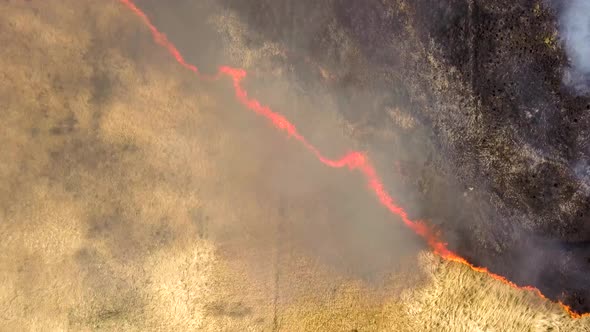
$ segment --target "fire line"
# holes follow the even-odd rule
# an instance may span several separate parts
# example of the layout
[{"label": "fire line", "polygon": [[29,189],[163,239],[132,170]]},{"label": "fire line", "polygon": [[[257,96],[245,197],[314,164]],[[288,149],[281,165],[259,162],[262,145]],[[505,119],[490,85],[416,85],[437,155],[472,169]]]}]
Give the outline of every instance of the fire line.
[{"label": "fire line", "polygon": [[[182,66],[196,74],[201,78],[211,80],[216,80],[226,76],[232,81],[236,99],[248,109],[270,121],[273,126],[299,142],[323,164],[332,168],[346,168],[360,172],[365,178],[369,190],[373,192],[382,206],[401,219],[404,224],[418,235],[422,237],[436,254],[444,259],[466,265],[474,271],[483,273],[512,287],[533,292],[545,300],[551,301],[542,294],[540,290],[532,286],[519,286],[502,276],[494,273],[483,267],[475,266],[462,257],[447,248],[447,243],[441,241],[436,233],[422,221],[411,220],[405,210],[396,204],[384,187],[374,167],[364,153],[357,151],[350,152],[340,159],[330,159],[326,157],[302,135],[298,132],[297,128],[282,115],[273,111],[267,106],[262,105],[259,101],[248,96],[247,91],[243,89],[241,82],[246,76],[246,70],[221,65],[217,74],[212,77],[201,74],[196,66],[187,62],[174,44],[167,39],[166,35],[158,30],[144,12],[131,0],[118,0],[136,15],[147,27],[150,31],[155,43],[166,49],[171,56]],[[590,317],[590,313],[577,313],[569,306],[559,301],[557,303],[573,318]]]}]

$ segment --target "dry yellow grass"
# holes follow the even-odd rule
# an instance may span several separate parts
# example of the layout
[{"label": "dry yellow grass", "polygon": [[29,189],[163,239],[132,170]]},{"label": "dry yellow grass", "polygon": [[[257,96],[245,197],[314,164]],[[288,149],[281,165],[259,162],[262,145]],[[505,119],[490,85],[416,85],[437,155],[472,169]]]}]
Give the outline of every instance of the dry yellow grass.
[{"label": "dry yellow grass", "polygon": [[[454,264],[446,263],[426,252],[419,254],[415,270],[389,276],[383,284],[376,285],[342,273],[282,238],[279,224],[326,220],[337,217],[333,212],[295,194],[287,217],[276,208],[282,204],[276,192],[291,170],[287,166],[295,162],[307,165],[297,187],[303,191],[315,184],[306,175],[341,181],[344,175],[324,170],[295,143],[287,140],[231,100],[229,82],[201,83],[173,62],[153,44],[143,26],[115,1],[88,1],[67,0],[56,2],[0,2],[0,117],[3,129],[0,133],[0,236],[0,329],[4,331],[116,330],[297,331],[549,331],[589,331],[589,320],[572,320],[557,306]],[[323,115],[317,125],[332,129],[334,136],[341,135]],[[270,161],[283,150],[289,151],[289,160]],[[360,187],[362,183],[351,180],[350,185]]]}]

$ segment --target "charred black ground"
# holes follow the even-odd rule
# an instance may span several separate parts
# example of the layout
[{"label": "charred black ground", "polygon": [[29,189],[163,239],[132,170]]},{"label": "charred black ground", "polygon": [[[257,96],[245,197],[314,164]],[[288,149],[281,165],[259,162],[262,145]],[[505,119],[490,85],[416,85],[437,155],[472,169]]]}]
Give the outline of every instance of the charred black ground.
[{"label": "charred black ground", "polygon": [[[576,96],[561,83],[567,59],[557,36],[556,6],[550,9],[542,0],[443,0],[371,0],[363,1],[341,0],[318,1],[308,0],[221,0],[206,6],[235,13],[250,29],[245,33],[250,43],[277,42],[289,52],[287,58],[269,59],[276,66],[293,68],[293,78],[311,95],[319,84],[329,93],[339,96],[341,113],[348,122],[363,132],[361,139],[370,149],[386,154],[390,145],[401,145],[420,154],[390,155],[386,158],[405,167],[407,195],[398,199],[409,208],[414,219],[423,219],[439,226],[455,250],[475,264],[485,266],[519,284],[534,285],[550,298],[562,301],[580,312],[590,312],[590,187],[590,98]],[[193,63],[212,70],[218,64],[211,60],[211,54],[217,54],[217,62],[223,61],[221,42],[215,41],[216,32],[202,19],[204,2],[181,0],[172,8],[147,0],[137,2],[183,51]],[[391,109],[397,109],[417,124],[405,129],[389,120]],[[186,30],[211,34],[210,45],[193,46]],[[375,134],[382,129],[398,133],[391,141]],[[328,79],[310,63],[321,66],[331,75]],[[388,183],[392,188],[401,184]]]}]

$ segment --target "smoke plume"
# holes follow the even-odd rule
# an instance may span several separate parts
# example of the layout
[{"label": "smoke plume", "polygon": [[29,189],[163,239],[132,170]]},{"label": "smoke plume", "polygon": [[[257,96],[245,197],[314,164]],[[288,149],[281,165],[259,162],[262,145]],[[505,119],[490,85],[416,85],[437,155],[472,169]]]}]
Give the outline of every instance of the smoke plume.
[{"label": "smoke plume", "polygon": [[590,1],[584,0],[573,0],[571,1],[566,1],[562,4],[563,8],[560,12],[559,21],[561,38],[564,44],[570,63],[564,74],[564,83],[574,89],[575,93],[587,95],[590,91]]}]

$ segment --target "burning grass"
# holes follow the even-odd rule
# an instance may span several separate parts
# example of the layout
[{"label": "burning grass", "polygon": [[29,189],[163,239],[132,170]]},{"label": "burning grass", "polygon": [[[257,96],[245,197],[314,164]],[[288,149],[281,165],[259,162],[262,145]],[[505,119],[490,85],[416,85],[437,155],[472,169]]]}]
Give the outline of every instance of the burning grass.
[{"label": "burning grass", "polygon": [[[65,1],[0,3],[0,39],[5,46],[0,51],[0,99],[4,104],[1,152],[6,157],[0,164],[0,205],[2,209],[2,277],[4,286],[0,294],[2,329],[151,330],[326,330],[495,330],[500,331],[555,328],[571,331],[590,329],[587,319],[572,320],[558,306],[542,300],[531,293],[512,288],[461,265],[442,261],[429,253],[421,253],[417,269],[420,279],[407,282],[407,275],[392,275],[379,287],[345,276],[299,250],[280,252],[280,222],[296,222],[308,213],[305,204],[296,206],[288,218],[275,210],[279,203],[272,192],[256,186],[267,175],[260,160],[269,152],[252,144],[236,145],[242,139],[239,123],[248,122],[258,134],[248,142],[262,144],[278,140],[279,134],[241,110],[240,104],[231,102],[229,82],[203,83],[181,70],[151,43],[143,30],[117,2]],[[281,141],[275,144],[303,160],[310,157],[293,142]],[[139,53],[128,45],[138,40]],[[327,214],[311,218],[331,218],[329,210]]]}]

